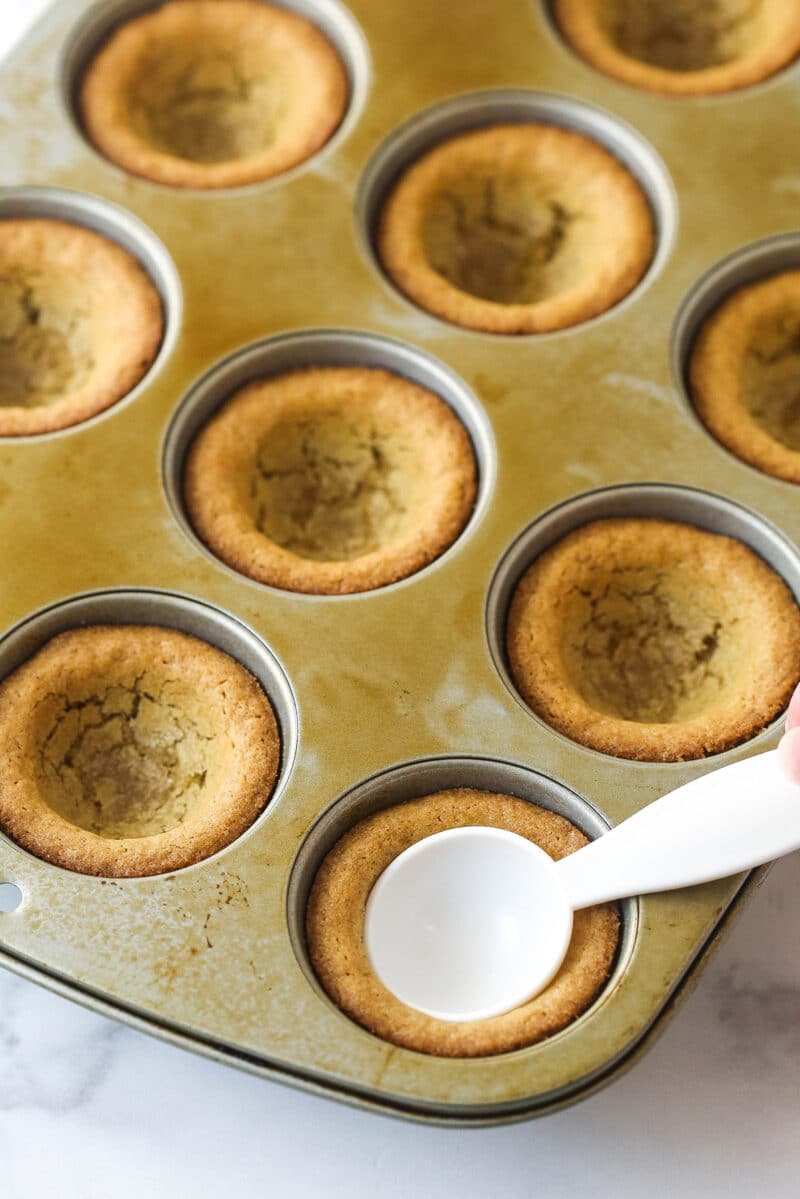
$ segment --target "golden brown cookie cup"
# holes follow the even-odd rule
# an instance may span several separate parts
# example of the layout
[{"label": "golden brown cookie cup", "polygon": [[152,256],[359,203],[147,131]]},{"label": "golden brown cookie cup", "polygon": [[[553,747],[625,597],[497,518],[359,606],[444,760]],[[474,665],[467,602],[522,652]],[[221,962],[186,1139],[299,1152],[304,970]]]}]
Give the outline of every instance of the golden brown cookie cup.
[{"label": "golden brown cookie cup", "polygon": [[782,712],[800,675],[800,609],[784,581],[745,544],[670,520],[616,518],[594,521],[574,531],[542,553],[520,577],[508,611],[506,647],[513,683],[534,712],[556,729],[583,745],[614,756],[650,761],[683,761],[721,752],[756,735]]},{"label": "golden brown cookie cup", "polygon": [[477,825],[505,828],[531,840],[557,860],[586,844],[586,837],[568,820],[536,805],[511,796],[458,787],[385,809],[359,822],[339,840],[320,865],[309,895],[306,918],[306,940],[312,966],[330,998],[351,1018],[388,1042],[419,1052],[449,1057],[476,1057],[508,1052],[541,1041],[572,1022],[589,1006],[609,976],[620,936],[616,905],[602,905],[576,913],[572,940],[562,968],[543,993],[515,1010],[490,1019],[458,1023],[444,1022],[406,1006],[382,985],[370,966],[362,936],[367,897],[381,873],[402,851],[423,838],[447,828]]},{"label": "golden brown cookie cup", "polygon": [[195,531],[212,552],[236,570],[260,582],[284,589],[316,594],[348,594],[384,586],[415,573],[445,551],[465,527],[476,501],[477,469],[469,434],[451,408],[433,393],[407,379],[381,369],[364,367],[321,367],[294,371],[249,384],[227,400],[195,438],[186,457],[183,486],[187,514]]},{"label": "golden brown cookie cup", "polygon": [[256,680],[239,663],[215,647],[192,636],[155,626],[93,626],[68,630],[53,638],[0,684],[0,828],[23,848],[51,863],[77,872],[113,877],[136,877],[176,870],[198,862],[231,843],[247,829],[266,804],[275,785],[280,759],[280,738],[272,705]]},{"label": "golden brown cookie cup", "polygon": [[344,65],[329,39],[311,22],[293,11],[253,0],[170,0],[161,7],[132,19],[114,31],[87,67],[79,88],[78,110],[87,135],[101,153],[128,172],[167,185],[202,189],[235,187],[275,177],[306,160],[326,143],[341,122],[348,100],[348,81]]},{"label": "golden brown cookie cup", "polygon": [[692,402],[699,416],[713,436],[740,459],[771,476],[800,484],[800,271],[787,271],[737,289],[704,321],[690,353],[688,372]]},{"label": "golden brown cookie cup", "polygon": [[553,0],[553,16],[564,38],[582,58],[607,75],[640,89],[676,96],[699,96],[732,91],[760,83],[790,64],[800,52],[800,10],[783,0],[762,0],[754,4],[733,0],[713,5],[688,1],[680,5],[624,0]]},{"label": "golden brown cookie cup", "polygon": [[377,254],[387,275],[408,298],[430,313],[452,323],[487,332],[513,334],[546,332],[573,326],[602,313],[623,299],[643,277],[654,255],[655,233],[650,205],[640,184],[608,149],[579,133],[552,125],[523,123],[486,127],[449,138],[426,152],[401,175],[384,202],[377,229]]},{"label": "golden brown cookie cup", "polygon": [[0,436],[19,436],[51,432],[80,423],[114,405],[134,388],[154,362],[164,334],[164,312],[158,292],[140,263],[121,246],[86,228],[57,219],[33,218],[0,219]]}]

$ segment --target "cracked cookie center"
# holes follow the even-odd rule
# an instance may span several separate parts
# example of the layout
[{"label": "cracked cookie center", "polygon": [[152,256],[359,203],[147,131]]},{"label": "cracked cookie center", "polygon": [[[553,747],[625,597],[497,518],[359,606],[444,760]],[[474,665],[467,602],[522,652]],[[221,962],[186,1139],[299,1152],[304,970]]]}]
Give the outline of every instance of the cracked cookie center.
[{"label": "cracked cookie center", "polygon": [[699,70],[720,66],[739,58],[753,41],[756,35],[761,6],[760,0],[707,0],[703,3],[691,0],[618,0],[604,16],[609,38],[625,54],[656,67],[677,72]]},{"label": "cracked cookie center", "polygon": [[422,230],[424,251],[432,267],[458,289],[484,300],[506,304],[531,304],[559,291],[549,269],[558,256],[572,218],[560,201],[544,192],[539,180],[520,175],[492,176],[471,172],[452,181],[429,199]]},{"label": "cracked cookie center", "polygon": [[755,332],[743,360],[741,380],[741,399],[755,422],[772,438],[792,451],[800,451],[800,318],[794,313],[763,322]]},{"label": "cracked cookie center", "polygon": [[192,47],[177,44],[163,49],[137,81],[130,98],[133,123],[139,134],[159,150],[193,162],[211,164],[247,158],[267,148],[273,142],[281,110],[281,84],[277,64],[270,76],[255,76],[244,71],[234,52],[220,48],[204,52]]},{"label": "cracked cookie center", "polygon": [[406,452],[396,437],[388,438],[373,423],[332,413],[279,423],[260,445],[250,486],[255,523],[260,532],[285,549],[306,558],[322,561],[350,560],[380,549],[395,539],[406,521],[410,477],[402,462]]},{"label": "cracked cookie center", "polygon": [[593,709],[626,720],[649,723],[682,721],[700,712],[723,690],[726,674],[733,666],[721,605],[708,588],[678,573],[663,574],[646,568],[634,568],[609,575],[598,574],[571,596],[564,606],[561,645],[564,664],[576,690]]},{"label": "cracked cookie center", "polygon": [[166,832],[182,824],[190,810],[202,800],[206,780],[209,741],[180,707],[139,690],[119,686],[90,698],[64,699],[63,708],[45,740],[41,758],[42,795],[51,808],[74,825],[107,838],[141,837]]},{"label": "cracked cookie center", "polygon": [[75,286],[66,278],[50,278],[36,272],[26,273],[13,272],[0,276],[0,407],[39,407],[54,403],[79,386],[91,370],[92,361],[87,328],[87,314],[69,297]]}]

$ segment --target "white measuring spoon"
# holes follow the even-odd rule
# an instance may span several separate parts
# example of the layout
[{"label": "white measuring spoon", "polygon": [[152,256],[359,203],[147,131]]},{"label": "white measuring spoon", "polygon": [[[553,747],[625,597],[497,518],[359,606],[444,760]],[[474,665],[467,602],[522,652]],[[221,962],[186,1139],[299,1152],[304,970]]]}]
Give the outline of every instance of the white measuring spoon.
[{"label": "white measuring spoon", "polygon": [[502,829],[470,826],[443,831],[421,840],[399,855],[380,876],[367,901],[364,938],[368,955],[379,980],[404,1003],[447,1022],[483,1019],[511,1010],[539,993],[558,972],[571,938],[573,911],[604,901],[687,886],[737,873],[800,848],[800,787],[780,765],[778,751],[771,751],[704,775],[663,796],[587,846],[557,862],[525,838]]}]

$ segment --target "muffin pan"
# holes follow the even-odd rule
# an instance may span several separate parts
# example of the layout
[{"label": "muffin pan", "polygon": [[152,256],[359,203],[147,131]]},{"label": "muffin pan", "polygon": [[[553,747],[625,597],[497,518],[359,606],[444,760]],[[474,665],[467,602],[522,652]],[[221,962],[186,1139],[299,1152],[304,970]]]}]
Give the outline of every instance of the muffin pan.
[{"label": "muffin pan", "polygon": [[[739,537],[770,563],[800,600],[800,508],[796,487],[748,468],[717,444],[689,409],[683,371],[698,322],[721,296],[740,283],[795,263],[800,158],[782,131],[797,97],[797,66],[754,88],[703,101],[644,94],[601,75],[561,43],[543,2],[500,0],[497,5],[407,2],[401,13],[374,0],[310,0],[290,5],[318,22],[338,48],[348,69],[350,96],[344,123],[314,158],[277,179],[220,193],[173,189],[127,175],[98,155],[81,134],[74,110],[75,84],[92,50],[115,23],[155,2],[66,0],[53,8],[4,69],[0,90],[3,145],[0,215],[58,215],[99,230],[137,254],[161,293],[167,319],[164,343],[151,371],[125,399],[86,423],[56,434],[0,440],[0,535],[5,549],[0,601],[0,675],[4,676],[62,628],[89,623],[157,623],[195,633],[241,660],[268,690],[281,727],[282,761],[276,792],[254,824],[225,850],[173,874],[131,879],[95,878],[51,866],[0,836],[0,959],[5,965],[85,1004],[217,1059],[362,1106],[435,1122],[480,1125],[548,1112],[600,1087],[641,1053],[696,973],[723,925],[765,871],[624,904],[621,948],[612,975],[593,1005],[563,1032],[523,1050],[477,1059],[445,1059],[399,1049],[359,1028],[330,1003],[309,969],[302,912],[315,867],[335,838],[366,812],[433,790],[464,785],[511,792],[565,814],[592,836],[706,769],[774,745],[781,722],[712,760],[665,764],[625,761],[576,745],[530,714],[510,683],[502,645],[504,615],[515,579],[541,548],[586,520],[617,515],[661,515]],[[285,369],[323,364],[374,365],[406,374],[446,399],[469,429],[478,460],[479,492],[472,518],[450,549],[427,568],[392,586],[344,598],[293,594],[253,582],[224,566],[198,542],[184,514],[179,481],[191,435],[238,384]],[[532,119],[572,127],[602,142],[636,174],[650,201],[657,233],[656,254],[643,280],[620,304],[584,324],[555,334],[515,337],[459,329],[420,311],[385,279],[372,248],[379,203],[399,170],[425,147],[461,129]]]}]

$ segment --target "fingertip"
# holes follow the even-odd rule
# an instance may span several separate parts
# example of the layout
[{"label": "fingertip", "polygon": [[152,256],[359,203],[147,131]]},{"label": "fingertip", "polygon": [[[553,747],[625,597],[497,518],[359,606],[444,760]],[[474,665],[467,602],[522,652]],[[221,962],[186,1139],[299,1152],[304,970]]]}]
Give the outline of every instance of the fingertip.
[{"label": "fingertip", "polygon": [[778,747],[779,759],[783,768],[792,780],[800,784],[800,727],[795,727],[785,734]]},{"label": "fingertip", "polygon": [[791,730],[800,726],[800,685],[798,685],[794,692],[788,708],[786,720],[786,726],[787,730]]}]

